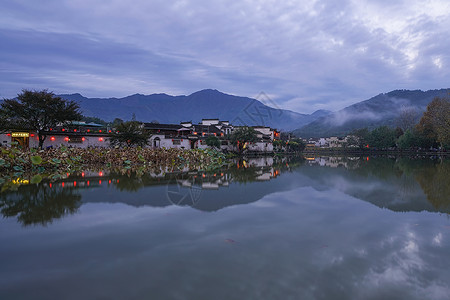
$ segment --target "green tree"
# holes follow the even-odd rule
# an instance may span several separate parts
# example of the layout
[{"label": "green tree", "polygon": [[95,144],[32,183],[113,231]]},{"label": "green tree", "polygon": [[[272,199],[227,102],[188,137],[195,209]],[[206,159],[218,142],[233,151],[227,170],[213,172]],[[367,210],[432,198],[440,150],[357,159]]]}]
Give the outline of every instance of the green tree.
[{"label": "green tree", "polygon": [[282,147],[286,145],[286,141],[278,140],[274,140],[273,142],[273,146],[275,150],[280,151],[284,148]]},{"label": "green tree", "polygon": [[0,133],[4,132],[9,129],[10,129],[8,125],[7,118],[8,120],[8,118],[5,112],[1,109],[0,110]]},{"label": "green tree", "polygon": [[107,126],[105,125],[109,124],[105,121],[97,117],[89,117],[83,116],[81,120],[82,121],[86,122],[87,123],[94,123],[103,125]]},{"label": "green tree", "polygon": [[54,95],[54,93],[47,90],[38,91],[34,91],[23,89],[22,93],[18,94],[17,99],[4,99],[0,108],[1,113],[5,118],[4,125],[12,129],[26,129],[35,131],[39,139],[39,147],[42,148],[48,132],[49,128],[75,120],[79,120],[83,117],[79,111],[79,105],[73,101],[68,101]]},{"label": "green tree", "polygon": [[150,133],[146,130],[141,122],[135,121],[130,121],[119,124],[116,128],[116,133],[112,134],[110,138],[110,144],[113,146],[119,146],[121,147],[126,146],[130,147],[131,146],[144,146],[148,144],[148,140],[150,137]]},{"label": "green tree", "polygon": [[221,142],[220,141],[216,136],[209,136],[206,138],[206,142],[207,146],[214,148],[220,149]]},{"label": "green tree", "polygon": [[418,138],[414,131],[409,129],[403,134],[403,135],[398,138],[397,143],[398,147],[401,149],[407,149],[420,146],[419,145]]},{"label": "green tree", "polygon": [[245,126],[234,130],[230,137],[230,141],[237,147],[239,152],[242,152],[245,148],[247,143],[251,142],[255,142],[258,141],[257,134],[257,133],[254,128]]},{"label": "green tree", "polygon": [[380,126],[371,131],[369,136],[368,139],[369,144],[371,147],[380,148],[380,149],[393,147],[395,146],[396,137],[396,133],[395,129],[392,129],[387,126]]},{"label": "green tree", "polygon": [[301,139],[291,139],[287,144],[287,148],[291,151],[298,152],[302,152],[306,146],[306,143]]},{"label": "green tree", "polygon": [[354,130],[351,134],[351,138],[350,139],[349,144],[358,146],[360,149],[364,148],[368,145],[369,141],[370,132],[369,132],[368,128],[361,128],[363,129],[358,129]]},{"label": "green tree", "polygon": [[119,118],[115,118],[113,121],[112,126],[115,127],[119,126],[121,124],[125,122],[123,120]]}]

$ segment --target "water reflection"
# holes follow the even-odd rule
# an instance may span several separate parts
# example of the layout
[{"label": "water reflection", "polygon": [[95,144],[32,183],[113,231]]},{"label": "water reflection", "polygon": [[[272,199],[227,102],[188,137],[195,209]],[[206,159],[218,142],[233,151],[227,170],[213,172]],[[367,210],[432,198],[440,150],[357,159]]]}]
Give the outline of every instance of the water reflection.
[{"label": "water reflection", "polygon": [[310,158],[287,157],[281,158],[264,157],[255,159],[237,161],[229,166],[213,172],[199,172],[140,174],[127,169],[120,172],[84,172],[76,174],[69,174],[65,179],[55,182],[44,182],[40,184],[22,186],[16,191],[1,193],[0,208],[4,217],[14,217],[24,225],[38,224],[45,225],[56,219],[75,213],[83,203],[123,203],[134,206],[143,206],[164,207],[172,205],[189,206],[202,211],[216,211],[230,206],[255,202],[272,193],[290,190],[294,188],[310,186],[317,190],[337,190],[380,207],[396,211],[428,211],[450,213],[450,160],[383,157],[326,157]]},{"label": "water reflection", "polygon": [[53,188],[48,185],[41,184],[33,186],[23,186],[20,190],[1,195],[0,210],[4,217],[16,217],[19,222],[26,226],[35,224],[46,225],[53,222],[53,220],[61,218],[67,215],[76,213],[81,204],[81,194],[73,187],[62,188],[62,185]]},{"label": "water reflection", "polygon": [[342,191],[359,199],[367,201],[378,206],[396,211],[433,211],[450,213],[450,160],[446,159],[394,157],[322,157],[308,160],[306,164],[309,168],[300,172],[314,180],[316,186],[326,186]]},{"label": "water reflection", "polygon": [[[416,299],[448,299],[450,268],[450,219],[445,215],[423,211],[444,211],[448,201],[448,161],[365,158],[315,158],[308,160],[276,160],[272,163],[254,165],[249,161],[236,163],[229,168],[210,173],[196,172],[153,176],[131,172],[71,174],[62,181],[23,186],[18,191],[1,194],[1,204],[4,215],[12,217],[0,220],[0,299]],[[48,226],[19,226],[15,218],[24,224],[44,224]],[[47,205],[53,207],[50,214],[40,209]]]}]

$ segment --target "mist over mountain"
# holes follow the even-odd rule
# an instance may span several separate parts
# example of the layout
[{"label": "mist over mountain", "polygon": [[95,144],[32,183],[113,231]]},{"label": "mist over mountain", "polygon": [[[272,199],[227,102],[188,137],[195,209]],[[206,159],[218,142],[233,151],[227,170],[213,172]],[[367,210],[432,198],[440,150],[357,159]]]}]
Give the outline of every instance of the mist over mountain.
[{"label": "mist over mountain", "polygon": [[364,101],[354,104],[336,112],[321,117],[304,126],[293,131],[295,135],[303,138],[316,137],[341,136],[348,134],[355,129],[367,127],[370,129],[380,126],[385,125],[394,127],[397,126],[397,120],[400,114],[404,110],[413,110],[417,112],[417,116],[419,119],[430,101],[437,96],[444,97],[448,95],[449,89],[441,89],[439,90],[430,90],[426,91],[416,90],[395,90],[388,93],[383,93]]},{"label": "mist over mountain", "polygon": [[129,121],[134,113],[137,120],[146,122],[157,121],[161,123],[172,123],[177,124],[183,121],[199,122],[204,118],[218,118],[225,121],[229,121],[234,125],[257,125],[268,126],[282,130],[293,130],[309,123],[320,117],[326,115],[331,112],[321,110],[309,115],[272,107],[275,106],[265,94],[260,95],[260,100],[226,94],[215,90],[208,89],[196,92],[188,96],[172,96],[165,94],[158,94],[146,95],[136,94],[121,98],[87,98],[79,94],[58,95],[65,99],[76,101],[80,106],[83,115],[101,118],[107,121],[111,121],[115,118],[120,118]]}]

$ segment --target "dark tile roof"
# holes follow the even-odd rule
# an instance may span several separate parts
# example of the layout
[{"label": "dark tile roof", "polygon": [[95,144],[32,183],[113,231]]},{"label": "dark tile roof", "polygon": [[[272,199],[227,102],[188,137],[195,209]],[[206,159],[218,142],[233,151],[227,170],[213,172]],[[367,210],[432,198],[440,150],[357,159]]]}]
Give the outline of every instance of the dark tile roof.
[{"label": "dark tile roof", "polygon": [[215,125],[193,125],[194,129],[194,131],[199,132],[219,133],[221,133],[221,129],[220,131]]},{"label": "dark tile roof", "polygon": [[144,128],[150,130],[175,130],[175,131],[181,128],[183,128],[183,126],[178,124],[166,124],[148,123],[144,123]]}]

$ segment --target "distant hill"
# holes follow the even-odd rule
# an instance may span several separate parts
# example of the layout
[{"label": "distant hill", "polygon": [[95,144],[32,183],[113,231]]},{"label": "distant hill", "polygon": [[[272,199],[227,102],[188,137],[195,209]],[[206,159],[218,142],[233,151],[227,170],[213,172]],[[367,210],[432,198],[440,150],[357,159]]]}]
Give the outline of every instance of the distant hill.
[{"label": "distant hill", "polygon": [[419,118],[426,109],[427,104],[435,97],[440,96],[447,96],[449,89],[423,91],[419,90],[395,90],[385,94],[380,94],[370,99],[354,104],[336,112],[321,117],[304,126],[293,131],[295,135],[303,138],[316,137],[343,136],[355,129],[367,127],[371,129],[379,126],[386,125],[394,127],[400,112],[404,109],[414,108],[417,112]]},{"label": "distant hill", "polygon": [[261,125],[268,126],[282,130],[293,130],[309,123],[331,112],[318,111],[310,115],[297,113],[292,111],[270,107],[255,99],[226,94],[215,90],[208,89],[196,92],[188,96],[172,96],[165,94],[159,94],[145,95],[137,94],[121,98],[87,98],[79,94],[58,95],[65,99],[75,101],[80,105],[82,112],[85,116],[96,117],[109,121],[118,118],[129,121],[134,113],[137,120],[146,122],[157,121],[161,123],[173,123],[177,124],[183,121],[199,122],[204,118],[218,118],[224,121],[229,121],[234,125]]}]

